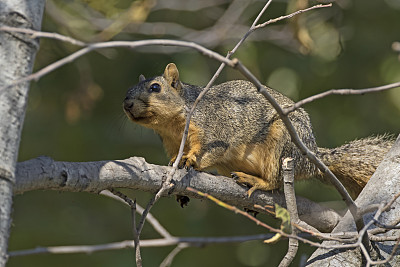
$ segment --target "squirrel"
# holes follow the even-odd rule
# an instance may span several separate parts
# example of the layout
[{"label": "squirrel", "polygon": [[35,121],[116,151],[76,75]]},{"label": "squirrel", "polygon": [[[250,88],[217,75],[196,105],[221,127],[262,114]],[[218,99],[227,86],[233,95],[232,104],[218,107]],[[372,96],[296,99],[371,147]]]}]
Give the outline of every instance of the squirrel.
[{"label": "squirrel", "polygon": [[[211,87],[198,104],[190,121],[187,139],[184,148],[184,153],[179,167],[192,167],[197,170],[216,169],[220,175],[231,176],[240,184],[245,184],[251,188],[246,192],[249,197],[256,189],[267,191],[279,189],[283,183],[280,173],[282,160],[288,156],[294,159],[294,168],[295,180],[317,177],[324,181],[322,172],[303,155],[291,140],[289,133],[273,107],[257,90],[251,82],[242,80],[233,80]],[[161,138],[167,153],[171,158],[170,164],[176,160],[186,121],[186,116],[203,87],[180,82],[178,69],[173,62],[166,66],[163,75],[147,79],[141,74],[138,84],[129,89],[123,103],[123,109],[129,119],[138,124],[154,130]],[[357,197],[394,142],[390,136],[385,135],[356,140],[334,149],[317,147],[309,115],[303,108],[299,108],[288,115],[299,136],[306,146],[321,159],[343,184],[353,198]],[[281,106],[287,107],[295,103],[292,100],[271,88],[265,87]]]}]

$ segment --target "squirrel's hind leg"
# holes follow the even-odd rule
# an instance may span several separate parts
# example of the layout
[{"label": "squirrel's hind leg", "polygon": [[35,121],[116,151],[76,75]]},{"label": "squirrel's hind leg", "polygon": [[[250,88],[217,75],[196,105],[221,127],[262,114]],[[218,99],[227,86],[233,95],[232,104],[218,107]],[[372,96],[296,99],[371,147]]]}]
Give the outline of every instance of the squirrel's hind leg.
[{"label": "squirrel's hind leg", "polygon": [[248,197],[250,197],[253,192],[258,189],[261,190],[268,191],[276,189],[280,188],[279,187],[279,185],[272,183],[270,183],[259,177],[248,174],[241,172],[233,172],[231,173],[233,177],[238,183],[243,184],[249,185],[251,187],[247,192]]}]

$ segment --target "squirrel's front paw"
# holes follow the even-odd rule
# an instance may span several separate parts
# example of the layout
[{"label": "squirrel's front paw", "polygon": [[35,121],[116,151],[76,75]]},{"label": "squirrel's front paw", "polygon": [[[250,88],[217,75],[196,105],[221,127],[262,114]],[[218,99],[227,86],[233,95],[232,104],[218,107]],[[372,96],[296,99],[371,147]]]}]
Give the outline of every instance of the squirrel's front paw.
[{"label": "squirrel's front paw", "polygon": [[187,170],[194,168],[195,168],[196,164],[196,160],[194,156],[190,157],[186,156],[183,156],[181,161],[179,165],[179,168],[185,168]]},{"label": "squirrel's front paw", "polygon": [[[189,156],[183,155],[178,165],[178,168],[184,168],[188,170],[188,169],[195,168],[196,164],[196,160],[195,156]],[[172,166],[176,160],[177,156],[174,156],[170,161],[168,165],[168,166]]]}]

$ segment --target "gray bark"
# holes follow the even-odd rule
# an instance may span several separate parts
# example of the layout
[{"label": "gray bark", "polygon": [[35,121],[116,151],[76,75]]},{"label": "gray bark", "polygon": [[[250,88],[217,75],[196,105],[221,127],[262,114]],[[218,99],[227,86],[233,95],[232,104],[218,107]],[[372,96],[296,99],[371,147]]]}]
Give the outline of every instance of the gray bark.
[{"label": "gray bark", "polygon": [[[153,193],[157,192],[171,167],[154,165],[145,162],[143,158],[134,157],[124,160],[89,162],[58,162],[46,157],[40,157],[17,164],[17,180],[14,190],[16,194],[34,190],[46,190],[71,191],[76,192],[81,191],[97,193],[105,189],[116,187],[136,189]],[[209,194],[229,204],[254,210],[254,204],[265,205],[273,205],[277,203],[282,206],[286,206],[284,194],[279,192],[267,192],[255,191],[249,199],[246,195],[247,188],[240,186],[231,178],[221,176],[217,177],[204,172],[178,170],[174,177],[175,188],[169,194],[176,194],[199,198],[198,195],[185,189],[189,186]],[[330,232],[337,224],[341,217],[334,211],[323,207],[305,198],[297,197],[298,211],[302,220],[321,231]]]},{"label": "gray bark", "polygon": [[[400,175],[400,134],[394,145],[378,168],[370,180],[357,199],[356,204],[363,209],[375,204],[388,203],[400,190],[400,185],[399,181]],[[362,259],[360,249],[347,250],[327,249],[317,249],[308,260],[307,266],[313,266],[317,267],[324,266],[362,266]],[[380,222],[388,225],[399,220],[400,216],[400,199],[397,199],[392,206],[392,209],[381,216]],[[351,216],[348,212],[333,231],[335,232],[355,231],[355,226]],[[377,249],[380,255],[379,259],[384,259],[388,258],[394,246],[395,242],[381,242],[373,244]],[[400,256],[397,254],[386,266],[400,266]],[[384,235],[389,236],[400,236],[400,230],[393,230]],[[366,223],[371,220],[375,212],[364,215],[364,220]],[[338,245],[339,243],[325,241],[323,245]]]},{"label": "gray bark", "polygon": [[[11,222],[10,216],[12,203],[12,188],[15,182],[15,172],[21,133],[26,107],[29,84],[26,83],[15,86],[9,86],[13,81],[31,74],[34,58],[39,46],[38,40],[34,40],[20,34],[13,34],[4,32],[0,32],[0,130],[0,266],[5,266],[7,259],[7,249],[8,245],[9,229]],[[2,0],[0,3],[0,25],[40,30],[45,0]]]}]

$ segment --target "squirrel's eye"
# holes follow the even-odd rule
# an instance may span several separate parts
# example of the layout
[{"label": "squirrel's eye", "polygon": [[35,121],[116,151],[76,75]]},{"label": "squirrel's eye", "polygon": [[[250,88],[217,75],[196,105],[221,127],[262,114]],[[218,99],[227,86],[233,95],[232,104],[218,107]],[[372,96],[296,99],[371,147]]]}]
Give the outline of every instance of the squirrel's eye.
[{"label": "squirrel's eye", "polygon": [[160,92],[161,88],[160,84],[156,83],[153,83],[149,88],[148,90],[150,93],[155,92],[157,93]]}]

